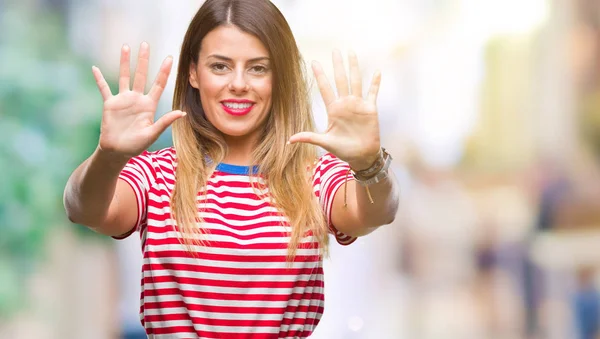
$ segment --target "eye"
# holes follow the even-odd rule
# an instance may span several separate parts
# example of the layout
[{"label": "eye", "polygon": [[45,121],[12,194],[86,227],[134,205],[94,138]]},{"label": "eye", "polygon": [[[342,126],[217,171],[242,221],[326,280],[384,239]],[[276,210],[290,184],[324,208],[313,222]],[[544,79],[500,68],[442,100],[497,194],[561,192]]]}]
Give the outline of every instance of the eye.
[{"label": "eye", "polygon": [[227,65],[222,63],[215,63],[210,66],[213,71],[219,72],[223,72],[227,70]]},{"label": "eye", "polygon": [[267,72],[267,68],[266,67],[261,65],[256,65],[258,66],[254,66],[251,68],[251,72],[257,74],[262,74]]}]

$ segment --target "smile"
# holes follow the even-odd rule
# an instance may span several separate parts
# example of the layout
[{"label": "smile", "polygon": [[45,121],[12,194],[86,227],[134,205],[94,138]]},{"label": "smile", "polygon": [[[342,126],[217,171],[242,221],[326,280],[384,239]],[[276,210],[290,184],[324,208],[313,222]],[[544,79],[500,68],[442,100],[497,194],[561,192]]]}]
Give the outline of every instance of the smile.
[{"label": "smile", "polygon": [[254,107],[255,103],[248,101],[222,101],[221,105],[224,111],[231,115],[240,116],[248,114],[252,109]]}]

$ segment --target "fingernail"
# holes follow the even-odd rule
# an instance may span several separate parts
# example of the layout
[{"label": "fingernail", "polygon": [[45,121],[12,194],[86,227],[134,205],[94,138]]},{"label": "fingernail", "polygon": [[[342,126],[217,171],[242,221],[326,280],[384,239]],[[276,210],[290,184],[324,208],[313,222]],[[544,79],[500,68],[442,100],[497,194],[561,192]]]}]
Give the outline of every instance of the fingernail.
[{"label": "fingernail", "polygon": [[186,112],[182,112],[181,116],[183,117],[187,115],[187,113]]},{"label": "fingernail", "polygon": [[286,144],[287,145],[291,144],[291,142],[289,141],[287,141]]}]

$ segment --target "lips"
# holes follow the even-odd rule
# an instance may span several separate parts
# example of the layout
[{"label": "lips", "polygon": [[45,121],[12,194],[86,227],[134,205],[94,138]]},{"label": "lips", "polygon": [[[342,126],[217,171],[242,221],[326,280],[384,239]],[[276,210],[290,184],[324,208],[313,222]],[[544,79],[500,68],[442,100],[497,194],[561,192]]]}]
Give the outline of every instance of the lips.
[{"label": "lips", "polygon": [[226,113],[236,116],[240,116],[247,115],[252,109],[255,105],[255,103],[251,101],[247,100],[226,100],[221,102],[221,106]]}]

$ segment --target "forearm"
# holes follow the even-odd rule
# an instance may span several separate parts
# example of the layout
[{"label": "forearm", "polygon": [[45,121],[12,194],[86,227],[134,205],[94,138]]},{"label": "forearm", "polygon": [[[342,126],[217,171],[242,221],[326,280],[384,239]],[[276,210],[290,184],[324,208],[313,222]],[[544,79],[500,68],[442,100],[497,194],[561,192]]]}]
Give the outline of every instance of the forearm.
[{"label": "forearm", "polygon": [[397,181],[390,169],[389,174],[387,178],[375,184],[364,187],[355,181],[350,182],[354,189],[354,196],[355,202],[348,205],[353,207],[360,225],[369,228],[381,226],[393,222],[399,206],[399,189]]},{"label": "forearm", "polygon": [[70,221],[93,228],[100,226],[105,220],[108,214],[109,208],[114,196],[119,174],[127,162],[126,158],[110,156],[97,148],[94,153],[75,170],[69,179],[65,188],[64,195],[64,204],[67,215]]},{"label": "forearm", "polygon": [[391,158],[382,151],[379,160],[366,159],[361,163],[349,163],[350,168],[356,168],[360,171],[354,173],[356,180],[350,180],[344,183],[343,194],[336,194],[331,219],[337,230],[347,235],[357,237],[368,234],[380,226],[392,223],[396,215],[399,204],[399,185],[393,173],[389,168]]},{"label": "forearm", "polygon": [[391,158],[385,150],[381,149],[380,153],[366,157],[361,157],[348,165],[354,170],[356,179],[353,183],[354,189],[355,203],[351,205],[353,209],[359,224],[369,228],[376,227],[390,223],[394,220],[399,204],[399,191],[397,181],[389,167],[391,162]]}]

